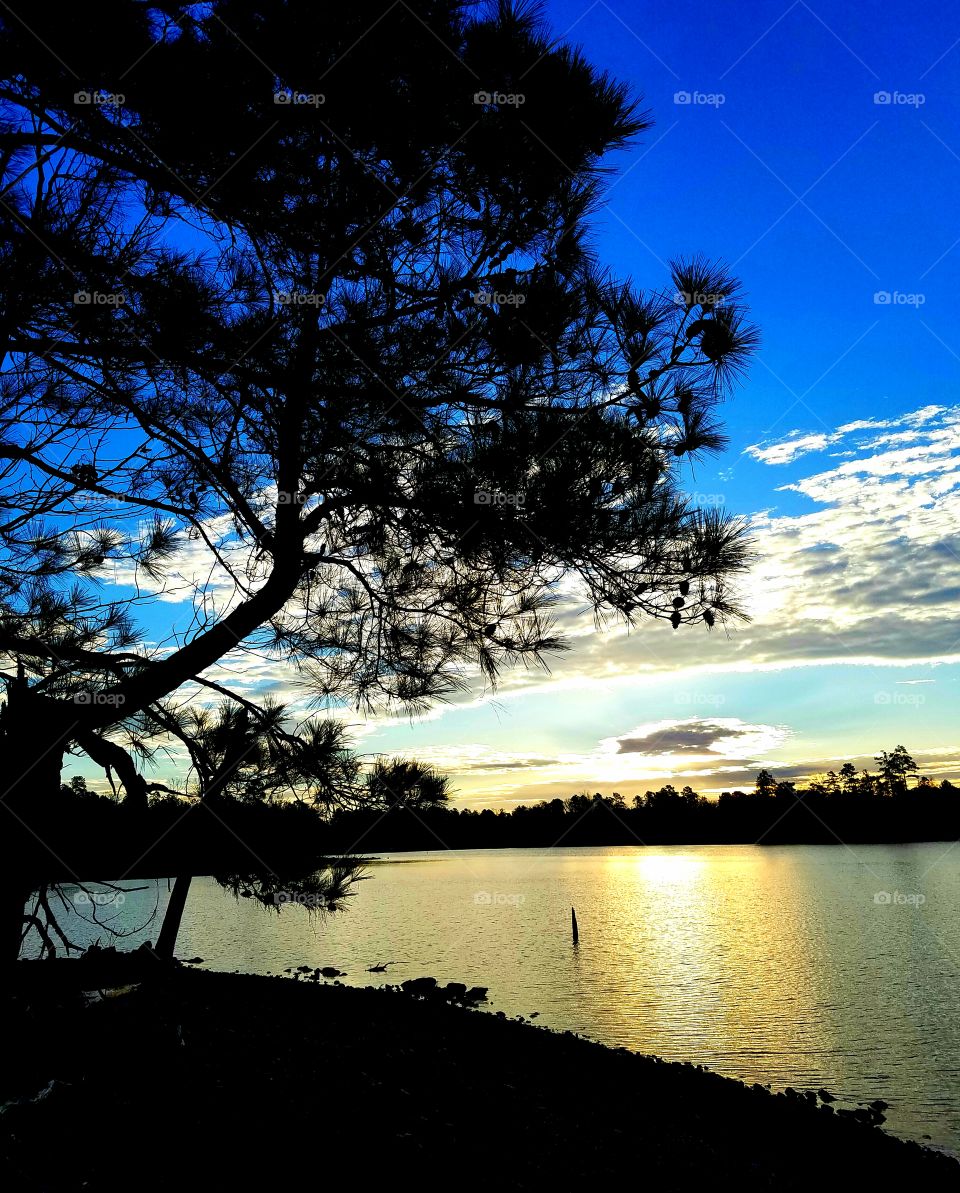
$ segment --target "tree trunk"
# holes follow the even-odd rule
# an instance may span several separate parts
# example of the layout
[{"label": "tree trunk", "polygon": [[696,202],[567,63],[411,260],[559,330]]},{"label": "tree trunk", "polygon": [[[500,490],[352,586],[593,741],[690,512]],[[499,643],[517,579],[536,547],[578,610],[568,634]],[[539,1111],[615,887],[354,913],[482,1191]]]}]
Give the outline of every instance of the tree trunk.
[{"label": "tree trunk", "polygon": [[161,959],[170,960],[174,958],[176,943],[191,883],[191,875],[178,875],[175,880],[173,890],[166,908],[155,951]]},{"label": "tree trunk", "polygon": [[93,761],[104,767],[109,779],[111,770],[115,771],[124,788],[124,806],[140,811],[146,810],[148,804],[146,779],[137,771],[130,754],[117,744],[91,731],[79,730],[77,734],[77,742]]},{"label": "tree trunk", "polygon": [[32,893],[31,888],[27,885],[5,877],[0,883],[0,965],[15,962],[19,955],[24,924],[25,906]]},{"label": "tree trunk", "polygon": [[0,962],[14,962],[19,954],[25,904],[31,893],[50,877],[79,878],[64,871],[65,864],[49,841],[54,825],[55,806],[60,784],[63,754],[73,726],[40,715],[21,667],[16,678],[7,682],[7,702],[0,707],[0,907]]}]

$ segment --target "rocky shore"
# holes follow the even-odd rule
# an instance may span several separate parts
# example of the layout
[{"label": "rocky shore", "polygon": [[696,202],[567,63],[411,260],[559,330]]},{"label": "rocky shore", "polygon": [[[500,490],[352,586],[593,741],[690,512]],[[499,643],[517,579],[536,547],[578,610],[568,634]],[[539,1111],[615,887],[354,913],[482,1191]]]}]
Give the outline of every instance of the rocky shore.
[{"label": "rocky shore", "polygon": [[[662,1192],[698,1187],[785,1191],[840,1188],[850,1180],[872,1190],[960,1188],[960,1165],[947,1156],[889,1136],[873,1124],[880,1114],[843,1118],[814,1094],[774,1095],[687,1065],[671,1064],[475,1010],[461,998],[431,997],[429,981],[413,991],[365,989],[256,976],[161,968],[145,959],[139,963],[21,962],[6,986],[1,1031],[4,1062],[0,1085],[0,1187],[10,1191],[149,1190],[176,1187],[232,1191],[343,1183],[364,1188],[401,1182],[414,1188],[571,1189],[626,1182]],[[81,992],[120,984],[136,987],[116,997],[85,998]]]}]

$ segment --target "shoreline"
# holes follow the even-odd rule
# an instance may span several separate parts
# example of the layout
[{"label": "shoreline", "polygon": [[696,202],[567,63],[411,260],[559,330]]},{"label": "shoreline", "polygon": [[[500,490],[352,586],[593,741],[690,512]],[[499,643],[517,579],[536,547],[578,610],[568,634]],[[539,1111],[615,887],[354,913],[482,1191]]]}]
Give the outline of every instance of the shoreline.
[{"label": "shoreline", "polygon": [[[807,1097],[770,1093],[692,1065],[660,1060],[503,1017],[383,988],[314,985],[275,977],[170,968],[127,954],[110,963],[75,961],[20,962],[7,994],[2,1029],[7,1064],[0,1090],[2,1144],[0,1170],[5,1187],[27,1191],[165,1187],[186,1177],[211,1189],[254,1189],[260,1181],[323,1180],[399,1175],[412,1164],[411,1176],[508,1189],[569,1188],[582,1180],[649,1178],[658,1190],[680,1189],[708,1178],[714,1186],[800,1191],[815,1179],[835,1188],[842,1173],[890,1190],[907,1179],[930,1191],[959,1187],[960,1163],[947,1152],[899,1139]],[[118,982],[142,984],[125,995],[85,1007],[79,991]],[[48,1089],[41,1101],[15,1102]],[[56,1154],[42,1141],[57,1139]]]},{"label": "shoreline", "polygon": [[[881,799],[861,808],[855,801],[798,800],[784,810],[774,798],[766,810],[749,799],[716,824],[710,811],[704,823],[662,818],[649,823],[647,810],[612,811],[601,803],[582,816],[553,818],[541,808],[526,809],[522,822],[513,813],[465,810],[446,806],[408,815],[398,812],[367,817],[359,813],[324,823],[313,811],[296,806],[269,811],[252,805],[224,806],[216,818],[196,819],[197,803],[185,811],[160,804],[142,813],[101,799],[88,808],[83,802],[47,811],[32,822],[13,826],[2,850],[7,872],[28,888],[43,880],[68,882],[80,875],[122,873],[139,879],[215,873],[233,875],[274,873],[291,879],[315,871],[331,859],[389,854],[553,849],[558,847],[587,850],[638,846],[641,841],[649,848],[811,846],[832,845],[899,847],[960,841],[960,801],[917,797],[921,805]],[[255,839],[255,853],[243,843]]]},{"label": "shoreline", "polygon": [[[657,850],[662,849],[713,849],[754,848],[765,850],[779,848],[830,848],[839,851],[853,846],[876,847],[908,847],[941,844],[960,841],[957,837],[919,839],[824,841],[787,840],[685,841],[638,841],[603,843],[593,842],[542,845],[520,844],[487,844],[425,847],[415,846],[385,847],[367,852],[319,853],[307,859],[301,858],[289,869],[298,876],[319,872],[333,862],[345,860],[362,866],[399,864],[404,861],[429,860],[451,854],[523,852],[541,854],[570,850],[585,853],[618,849]],[[56,880],[58,885],[68,888],[107,882],[174,881],[180,871],[173,867],[161,868],[146,866],[121,879],[85,878],[79,881],[72,877]],[[225,871],[206,865],[181,871],[191,878],[216,878]],[[256,876],[265,872],[250,866],[244,873]],[[431,855],[429,859],[408,855]],[[103,872],[111,875],[116,871],[108,869]],[[282,866],[278,870],[288,873]]]}]

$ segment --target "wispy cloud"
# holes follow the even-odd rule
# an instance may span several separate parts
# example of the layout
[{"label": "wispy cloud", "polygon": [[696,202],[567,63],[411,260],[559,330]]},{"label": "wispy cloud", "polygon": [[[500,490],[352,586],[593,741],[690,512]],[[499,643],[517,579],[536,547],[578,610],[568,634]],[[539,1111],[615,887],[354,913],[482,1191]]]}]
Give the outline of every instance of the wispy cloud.
[{"label": "wispy cloud", "polygon": [[[535,792],[567,793],[585,785],[686,781],[707,791],[740,785],[771,752],[787,746],[798,767],[816,770],[820,760],[800,761],[794,751],[798,743],[786,726],[754,725],[731,718],[668,718],[636,725],[628,710],[639,685],[669,681],[717,712],[726,677],[749,674],[761,685],[790,669],[843,666],[913,668],[921,665],[960,663],[960,626],[955,615],[960,595],[960,407],[927,406],[894,419],[852,421],[822,433],[791,432],[778,441],[750,448],[753,459],[775,469],[792,463],[794,472],[778,489],[795,495],[790,510],[766,509],[750,519],[759,561],[745,582],[743,596],[753,621],[742,629],[674,632],[668,624],[648,624],[629,634],[622,625],[598,629],[576,584],[565,582],[557,612],[561,628],[575,640],[573,650],[551,661],[551,674],[519,670],[506,674],[494,698],[477,675],[452,704],[438,706],[413,726],[401,717],[358,718],[344,713],[356,743],[368,752],[415,752],[476,789],[481,778],[489,799],[533,798]],[[621,728],[579,752],[552,751],[549,726],[535,749],[513,749],[511,710],[546,692],[558,707],[590,706],[593,694],[616,694],[624,710]],[[208,674],[251,696],[271,695],[302,717],[315,710],[309,692],[293,666],[238,649]],[[499,749],[469,741],[452,745],[436,724],[448,717],[488,719],[494,699],[502,713],[503,743]],[[199,576],[199,558],[190,550],[178,566],[186,596]],[[198,689],[185,695],[214,704],[216,695]],[[948,696],[931,687],[926,708]],[[907,676],[886,685],[933,683]],[[217,594],[221,602],[232,599],[226,583]],[[951,767],[949,751],[936,764]]]},{"label": "wispy cloud", "polygon": [[[810,432],[795,430],[778,439],[746,447],[745,453],[758,461],[772,465],[782,465],[791,463],[803,456],[824,450],[853,436],[901,427],[923,427],[934,422],[942,415],[951,413],[945,408],[931,405],[896,418],[887,420],[859,420],[844,424],[832,432]],[[865,447],[875,446],[884,441],[880,439],[864,439],[861,445]]]}]

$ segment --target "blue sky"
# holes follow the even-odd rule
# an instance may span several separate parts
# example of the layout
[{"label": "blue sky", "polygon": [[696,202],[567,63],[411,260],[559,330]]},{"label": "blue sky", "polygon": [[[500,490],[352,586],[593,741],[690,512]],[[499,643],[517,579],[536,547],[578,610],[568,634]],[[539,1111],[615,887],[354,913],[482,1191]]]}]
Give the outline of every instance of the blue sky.
[{"label": "blue sky", "polygon": [[[956,431],[960,350],[956,281],[960,258],[960,7],[838,3],[654,4],[552,0],[545,9],[557,34],[581,43],[589,59],[641,91],[656,124],[635,148],[618,156],[594,242],[602,259],[647,286],[662,286],[670,258],[700,252],[728,263],[741,278],[764,343],[747,383],[723,411],[732,446],[724,456],[699,468],[689,487],[746,515],[769,511],[760,527],[775,528],[755,583],[769,592],[789,574],[795,589],[744,630],[681,643],[659,626],[566,656],[536,693],[508,678],[499,700],[478,702],[415,726],[395,725],[362,736],[363,749],[414,750],[450,766],[468,803],[506,803],[584,788],[632,792],[669,775],[708,791],[748,780],[759,761],[793,773],[812,773],[848,756],[870,766],[873,754],[902,740],[933,775],[957,774],[957,664],[940,662],[960,653],[960,625],[949,590],[960,582]],[[653,736],[666,721],[691,738],[681,754],[623,752],[622,743],[639,726]],[[895,422],[930,406],[944,411],[900,426],[855,429],[807,452],[799,435],[828,437],[855,422]],[[812,540],[794,553],[789,541],[798,532]],[[921,487],[945,487],[931,505]]]},{"label": "blue sky", "polygon": [[[551,0],[544,9],[558,37],[580,43],[591,61],[636,88],[655,123],[634,148],[612,158],[606,205],[596,218],[595,249],[612,269],[654,289],[668,285],[668,260],[698,254],[726,262],[740,278],[764,342],[747,382],[723,410],[731,448],[687,478],[690,491],[752,518],[761,559],[746,586],[754,623],[729,633],[678,633],[659,623],[630,636],[597,634],[572,590],[560,616],[576,647],[544,675],[508,674],[495,697],[478,689],[416,723],[375,721],[353,724],[361,751],[414,754],[449,770],[462,800],[475,806],[506,805],[583,789],[633,793],[670,780],[709,792],[750,783],[760,764],[795,776],[816,773],[849,758],[871,767],[873,755],[902,741],[933,777],[960,775],[956,711],[960,665],[960,313],[956,294],[960,252],[960,5],[903,8],[877,3],[636,4],[618,0]],[[243,662],[250,690],[302,697],[281,672]]]}]

